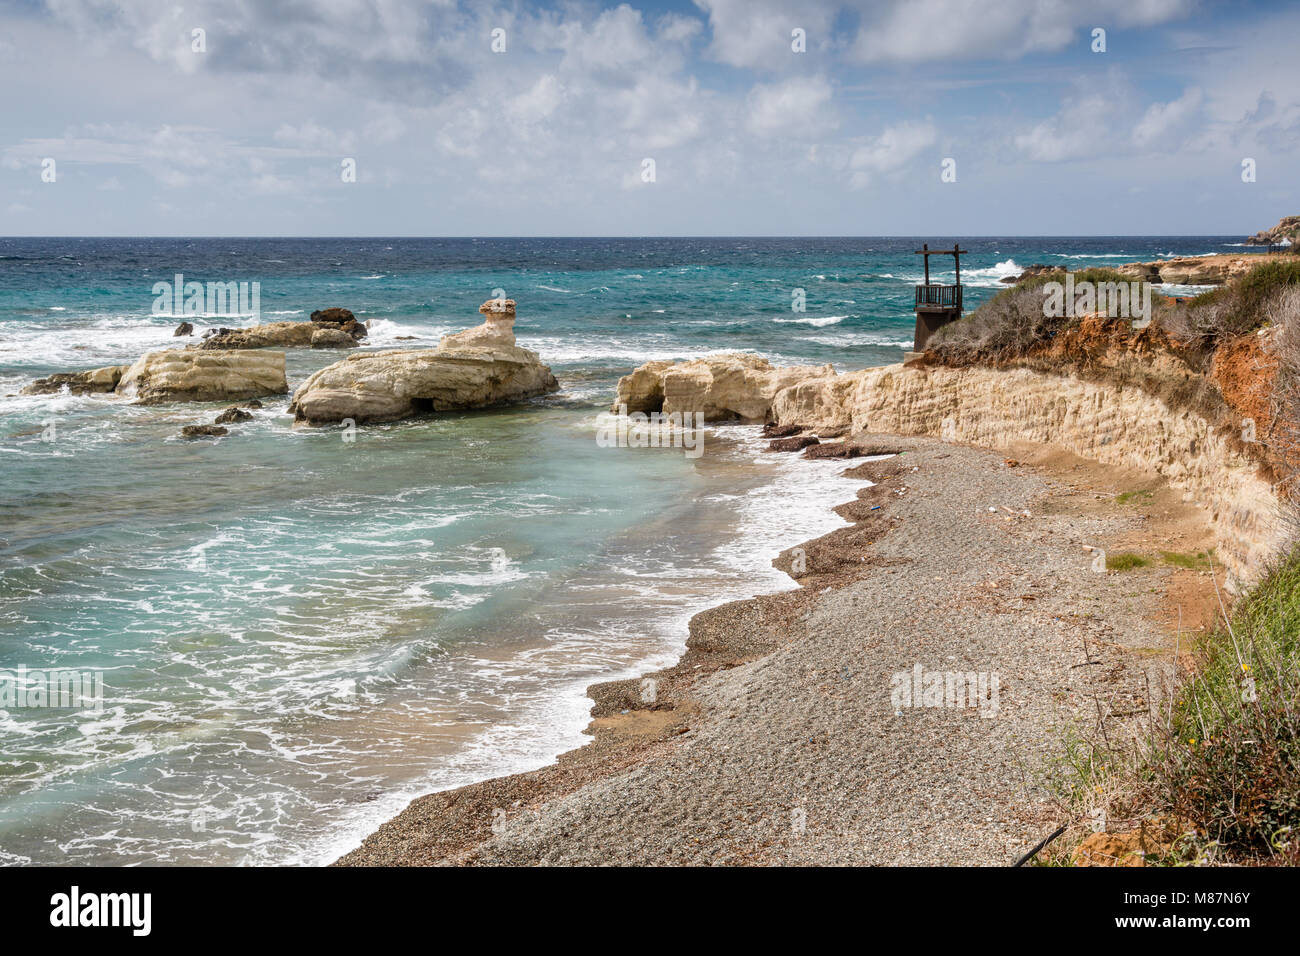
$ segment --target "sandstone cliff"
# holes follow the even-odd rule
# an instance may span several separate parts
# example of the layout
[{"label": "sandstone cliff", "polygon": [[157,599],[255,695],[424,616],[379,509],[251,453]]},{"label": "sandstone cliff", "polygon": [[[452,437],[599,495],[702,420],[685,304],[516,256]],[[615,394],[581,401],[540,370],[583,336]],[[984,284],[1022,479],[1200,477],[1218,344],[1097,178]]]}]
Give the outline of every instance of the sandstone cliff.
[{"label": "sandstone cliff", "polygon": [[[1283,539],[1277,497],[1264,469],[1218,424],[1192,411],[1176,409],[1143,388],[1024,368],[885,366],[838,375],[831,369],[773,369],[764,362],[761,378],[731,378],[725,404],[755,413],[767,405],[767,419],[781,426],[799,425],[818,433],[868,432],[928,436],[1000,450],[1025,440],[1055,445],[1097,462],[1154,471],[1204,509],[1219,546],[1218,556],[1237,581],[1254,581]],[[717,406],[702,369],[715,362],[727,369],[734,356],[680,364],[650,363],[620,381],[619,401],[651,401],[654,382],[672,383],[678,377],[697,385],[675,392],[673,410],[705,412]],[[769,398],[763,388],[773,380],[785,383]]]}]

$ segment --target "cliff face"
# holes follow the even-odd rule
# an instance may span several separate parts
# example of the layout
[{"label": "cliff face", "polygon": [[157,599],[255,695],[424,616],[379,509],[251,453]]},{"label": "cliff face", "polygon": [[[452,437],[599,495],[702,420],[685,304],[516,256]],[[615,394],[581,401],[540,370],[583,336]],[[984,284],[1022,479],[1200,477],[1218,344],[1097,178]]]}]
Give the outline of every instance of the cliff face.
[{"label": "cliff face", "polygon": [[1001,450],[1020,440],[1054,444],[1101,463],[1153,470],[1205,509],[1218,543],[1218,557],[1240,583],[1254,581],[1282,540],[1277,497],[1256,462],[1245,456],[1211,422],[1192,412],[1176,410],[1141,389],[1089,381],[1022,368],[905,368],[896,365],[804,380],[776,394],[772,414],[779,424],[803,424],[815,429],[849,426],[856,430],[937,437]]},{"label": "cliff face", "polygon": [[1278,224],[1270,229],[1260,231],[1246,240],[1247,245],[1267,245],[1279,243],[1285,240],[1293,243],[1300,239],[1300,216],[1286,216],[1281,219]]}]

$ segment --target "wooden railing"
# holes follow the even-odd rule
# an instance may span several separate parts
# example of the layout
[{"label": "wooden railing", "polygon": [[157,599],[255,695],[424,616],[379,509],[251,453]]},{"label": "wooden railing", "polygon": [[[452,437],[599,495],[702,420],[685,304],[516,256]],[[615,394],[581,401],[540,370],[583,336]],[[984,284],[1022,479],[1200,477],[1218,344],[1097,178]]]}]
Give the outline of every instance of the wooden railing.
[{"label": "wooden railing", "polygon": [[918,285],[914,288],[916,292],[915,301],[916,307],[929,306],[958,309],[962,309],[962,285],[936,285]]}]

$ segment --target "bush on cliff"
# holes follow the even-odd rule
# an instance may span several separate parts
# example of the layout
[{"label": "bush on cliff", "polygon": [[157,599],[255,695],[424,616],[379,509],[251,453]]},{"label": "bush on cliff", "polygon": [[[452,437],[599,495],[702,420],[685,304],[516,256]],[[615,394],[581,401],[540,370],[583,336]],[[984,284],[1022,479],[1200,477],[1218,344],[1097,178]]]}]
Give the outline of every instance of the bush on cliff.
[{"label": "bush on cliff", "polygon": [[1253,331],[1271,321],[1276,322],[1275,313],[1279,302],[1288,291],[1300,285],[1300,261],[1282,261],[1274,260],[1263,264],[1222,286],[1195,297],[1182,314],[1184,323],[1180,331],[1216,342],[1225,338]]},{"label": "bush on cliff", "polygon": [[[1002,362],[1025,356],[1037,346],[1050,341],[1061,329],[1078,320],[1072,317],[1050,317],[1046,315],[1044,285],[1050,282],[1063,282],[1066,274],[1064,270],[1036,274],[999,293],[969,314],[939,330],[927,343],[927,351],[947,364],[965,364],[981,361]],[[1108,269],[1094,268],[1073,273],[1075,283],[1129,283],[1133,278]]]}]

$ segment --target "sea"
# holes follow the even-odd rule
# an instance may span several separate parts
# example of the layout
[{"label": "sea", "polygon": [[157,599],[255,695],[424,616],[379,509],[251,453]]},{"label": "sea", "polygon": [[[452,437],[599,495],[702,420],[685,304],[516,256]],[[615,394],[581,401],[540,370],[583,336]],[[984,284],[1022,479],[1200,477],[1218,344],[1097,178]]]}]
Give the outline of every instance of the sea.
[{"label": "sea", "polygon": [[[1031,263],[1085,267],[1233,250],[1241,237],[927,237],[909,238],[0,238],[0,865],[277,865],[330,863],[420,794],[541,766],[586,740],[587,685],[670,664],[683,650],[691,615],[722,602],[795,586],[770,564],[780,550],[842,526],[829,507],[855,494],[840,464],[769,453],[756,425],[708,424],[699,455],[674,447],[610,447],[596,437],[619,378],[644,362],[750,350],[778,364],[832,364],[839,372],[897,362],[911,343],[913,288],[923,275],[917,248],[961,246],[966,308],[976,307]],[[204,330],[310,317],[312,310],[345,306],[370,325],[364,349],[433,347],[442,335],[478,324],[481,302],[502,295],[517,300],[516,336],[554,369],[561,391],[525,405],[346,429],[293,427],[286,395],[272,398],[220,440],[181,440],[182,425],[209,422],[223,405],[138,406],[103,396],[21,396],[23,386],[49,373],[128,363],[147,352],[197,340],[172,337],[182,317]],[[187,282],[258,282],[260,314],[157,315],[155,286],[180,276]],[[54,675],[82,675],[97,691],[66,707],[31,691]],[[290,389],[341,354],[303,349],[287,354]],[[931,258],[931,281],[952,282],[952,258]]]}]

